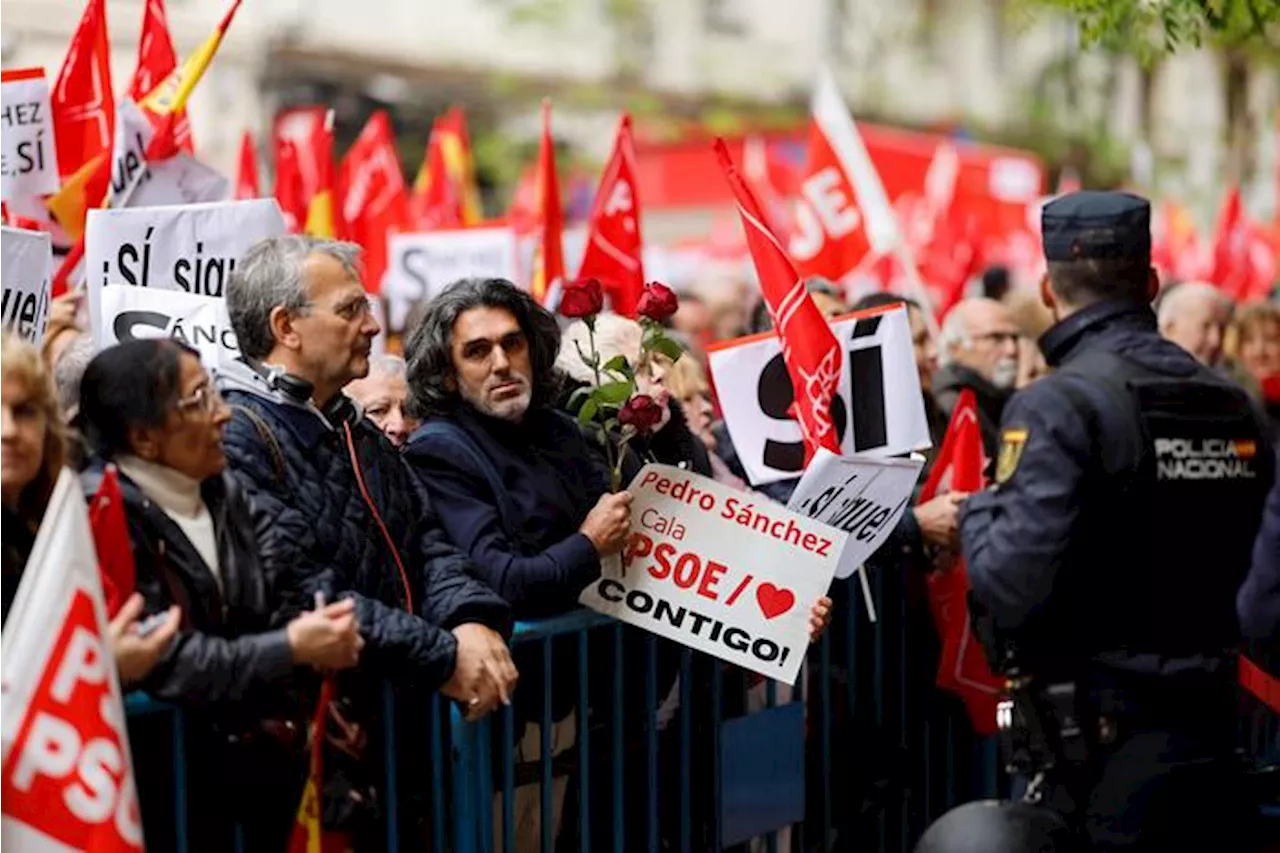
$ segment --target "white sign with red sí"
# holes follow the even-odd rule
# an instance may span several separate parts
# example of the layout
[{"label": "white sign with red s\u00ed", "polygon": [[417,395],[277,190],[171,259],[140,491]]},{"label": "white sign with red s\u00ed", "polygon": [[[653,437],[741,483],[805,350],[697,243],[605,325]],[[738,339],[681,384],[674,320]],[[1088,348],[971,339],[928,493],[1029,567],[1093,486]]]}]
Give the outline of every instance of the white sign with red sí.
[{"label": "white sign with red s\u00ed", "polygon": [[581,604],[705,653],[792,685],[807,654],[810,608],[827,592],[848,534],[774,503],[672,465],[648,464],[638,474],[630,487],[632,528],[618,572],[606,571],[581,594]]}]

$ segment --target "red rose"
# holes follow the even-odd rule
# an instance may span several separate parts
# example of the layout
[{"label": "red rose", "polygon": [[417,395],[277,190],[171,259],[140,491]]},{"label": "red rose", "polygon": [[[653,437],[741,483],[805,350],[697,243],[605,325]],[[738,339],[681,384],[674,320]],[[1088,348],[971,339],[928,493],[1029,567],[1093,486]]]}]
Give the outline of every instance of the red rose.
[{"label": "red rose", "polygon": [[618,414],[618,422],[624,426],[631,425],[640,435],[648,434],[661,422],[663,415],[663,408],[651,396],[644,394],[637,394],[629,399],[620,410]]},{"label": "red rose", "polygon": [[588,278],[565,283],[558,310],[563,316],[571,318],[580,318],[600,313],[603,308],[604,300],[602,286],[598,279]]},{"label": "red rose", "polygon": [[651,282],[644,285],[644,290],[638,304],[638,314],[657,322],[661,322],[676,313],[678,306],[678,297],[670,288],[663,284],[656,282]]}]

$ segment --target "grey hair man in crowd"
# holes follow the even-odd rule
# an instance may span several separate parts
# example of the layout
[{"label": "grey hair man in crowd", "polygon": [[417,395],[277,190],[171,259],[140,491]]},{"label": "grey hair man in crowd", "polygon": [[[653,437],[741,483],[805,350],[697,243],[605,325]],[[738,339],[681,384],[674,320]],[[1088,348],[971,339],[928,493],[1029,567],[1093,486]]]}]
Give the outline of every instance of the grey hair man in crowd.
[{"label": "grey hair man in crowd", "polygon": [[224,439],[231,468],[253,498],[263,561],[278,573],[283,609],[294,611],[313,606],[314,600],[354,596],[365,645],[361,671],[440,692],[467,707],[472,718],[491,711],[514,687],[516,673],[503,637],[511,625],[510,608],[497,594],[471,576],[475,566],[446,540],[431,502],[390,442],[342,391],[349,382],[367,375],[373,338],[380,330],[360,277],[357,245],[286,235],[258,242],[238,263],[226,291],[227,306],[244,360],[219,375],[220,388],[235,412]]},{"label": "grey hair man in crowd", "polygon": [[1157,322],[1161,336],[1181,347],[1206,366],[1215,366],[1221,357],[1224,333],[1231,316],[1231,302],[1213,285],[1202,282],[1189,281],[1171,285],[1162,292],[1157,301]]},{"label": "grey hair man in crowd", "polygon": [[1010,311],[1003,303],[987,298],[968,298],[956,304],[944,319],[939,340],[939,369],[933,381],[934,398],[947,423],[950,419],[961,391],[970,387],[975,395],[984,447],[988,459],[995,459],[999,441],[998,427],[1004,406],[1013,392],[1019,368],[1019,330]]},{"label": "grey hair man in crowd", "polygon": [[371,357],[367,376],[351,381],[343,391],[362,407],[363,412],[397,447],[402,446],[420,422],[408,415],[406,409],[408,390],[405,360],[399,356],[388,354]]}]

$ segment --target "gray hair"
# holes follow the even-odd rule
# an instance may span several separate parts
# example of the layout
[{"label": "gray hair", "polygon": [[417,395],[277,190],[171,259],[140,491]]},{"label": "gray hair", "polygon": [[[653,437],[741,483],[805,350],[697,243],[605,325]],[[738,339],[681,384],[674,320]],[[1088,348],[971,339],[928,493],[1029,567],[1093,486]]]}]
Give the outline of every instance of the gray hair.
[{"label": "gray hair", "polygon": [[1158,327],[1164,330],[1186,306],[1189,300],[1201,297],[1210,301],[1225,312],[1229,312],[1233,303],[1214,285],[1199,281],[1184,281],[1165,288],[1159,295],[1156,305]]},{"label": "gray hair", "polygon": [[241,352],[248,359],[261,360],[267,357],[275,345],[270,319],[273,310],[279,306],[294,314],[305,312],[310,302],[303,274],[304,264],[312,254],[323,254],[338,260],[351,276],[360,279],[360,247],[354,243],[296,235],[286,235],[264,239],[251,247],[237,263],[226,288],[226,304]]},{"label": "gray hair", "polygon": [[937,347],[939,365],[946,366],[954,361],[951,351],[952,347],[966,347],[969,342],[969,330],[966,312],[962,309],[963,301],[955,305],[946,315],[940,329]]},{"label": "gray hair", "polygon": [[70,419],[79,408],[81,380],[88,365],[96,353],[92,337],[89,333],[82,332],[62,351],[53,367],[53,378],[61,411]]},{"label": "gray hair", "polygon": [[391,353],[372,357],[369,361],[369,370],[368,377],[383,376],[402,379],[406,377],[406,361],[401,357]]}]

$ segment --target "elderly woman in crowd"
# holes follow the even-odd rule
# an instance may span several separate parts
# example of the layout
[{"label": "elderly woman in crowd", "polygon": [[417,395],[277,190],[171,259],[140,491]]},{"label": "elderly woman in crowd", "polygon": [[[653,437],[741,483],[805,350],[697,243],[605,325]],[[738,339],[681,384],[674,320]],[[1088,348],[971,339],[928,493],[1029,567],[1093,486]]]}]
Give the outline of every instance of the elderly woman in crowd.
[{"label": "elderly woman in crowd", "polygon": [[1273,440],[1280,441],[1280,304],[1257,302],[1241,306],[1236,312],[1226,336],[1226,352],[1228,356],[1228,373],[1245,387],[1266,411],[1271,427]]},{"label": "elderly woman in crowd", "polygon": [[[314,669],[333,670],[355,665],[362,644],[350,599],[324,604],[273,630],[273,604],[267,574],[260,562],[249,507],[226,469],[221,432],[230,415],[193,350],[171,339],[129,341],[101,352],[90,362],[81,381],[80,422],[94,455],[82,477],[87,493],[96,492],[108,463],[117,466],[135,563],[136,583],[150,613],[181,607],[182,629],[154,670],[139,685],[153,695],[194,710],[204,735],[192,739],[190,785],[210,795],[244,794],[233,809],[199,807],[217,800],[191,795],[194,843],[228,850],[231,818],[240,820],[250,849],[283,849],[301,792],[302,744],[290,739],[306,716],[291,691],[297,676]],[[168,773],[168,768],[151,768],[143,759],[139,772]],[[144,801],[144,816],[150,828],[161,809],[148,814]],[[227,774],[199,772],[202,766]]]}]

